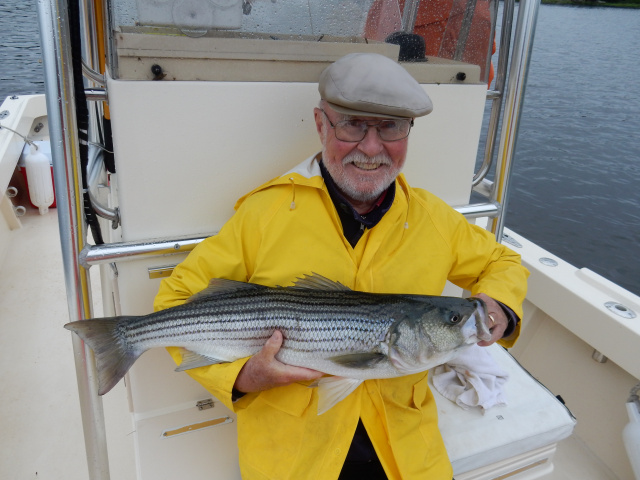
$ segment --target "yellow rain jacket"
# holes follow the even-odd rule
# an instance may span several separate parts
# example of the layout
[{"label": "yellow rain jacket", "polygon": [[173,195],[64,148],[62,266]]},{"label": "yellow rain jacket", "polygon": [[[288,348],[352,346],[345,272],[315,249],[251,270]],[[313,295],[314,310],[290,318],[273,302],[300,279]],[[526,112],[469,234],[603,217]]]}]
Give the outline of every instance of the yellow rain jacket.
[{"label": "yellow rain jacket", "polygon": [[[447,279],[475,294],[482,292],[507,305],[521,318],[528,272],[520,264],[520,256],[495,241],[493,235],[468,223],[465,218],[428,192],[410,187],[402,175],[397,179],[396,196],[390,209],[375,227],[367,231],[353,249],[344,237],[340,220],[325,186],[315,157],[311,157],[292,171],[263,185],[238,201],[235,214],[219,233],[198,245],[183,263],[176,267],[171,277],[163,281],[155,302],[155,310],[175,306],[206,287],[211,278],[219,277],[268,285],[290,285],[298,276],[315,272],[358,291],[441,295]],[[358,422],[361,418],[389,479],[452,480],[452,469],[438,427],[436,405],[428,386],[426,372],[390,379],[365,381],[352,394],[322,415],[317,415],[317,389],[298,384],[245,395],[234,403],[231,398],[234,382],[247,358],[230,363],[197,368],[186,371],[238,415],[239,461],[243,479],[336,479],[342,467]],[[518,336],[518,328],[505,344],[509,347]],[[181,361],[178,349],[169,349],[176,361]]]}]

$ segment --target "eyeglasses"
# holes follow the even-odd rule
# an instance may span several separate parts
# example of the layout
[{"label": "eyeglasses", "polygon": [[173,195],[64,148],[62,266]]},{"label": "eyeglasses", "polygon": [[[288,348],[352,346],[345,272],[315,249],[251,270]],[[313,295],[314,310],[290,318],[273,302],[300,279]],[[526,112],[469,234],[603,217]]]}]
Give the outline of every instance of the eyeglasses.
[{"label": "eyeglasses", "polygon": [[414,124],[413,119],[387,119],[374,123],[368,121],[356,119],[349,119],[333,124],[324,110],[320,109],[327,119],[330,125],[335,131],[335,135],[338,140],[346,142],[359,142],[364,139],[370,127],[375,127],[381,140],[387,142],[392,142],[401,140],[408,137],[411,128]]}]

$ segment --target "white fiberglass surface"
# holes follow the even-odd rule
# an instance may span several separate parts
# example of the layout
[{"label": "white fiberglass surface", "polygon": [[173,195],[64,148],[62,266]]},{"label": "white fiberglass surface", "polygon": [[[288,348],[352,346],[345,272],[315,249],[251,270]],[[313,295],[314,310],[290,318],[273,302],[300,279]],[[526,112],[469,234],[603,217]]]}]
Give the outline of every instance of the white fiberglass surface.
[{"label": "white fiberglass surface", "polygon": [[[125,241],[216,232],[233,213],[233,207],[238,198],[267,181],[286,172],[321,148],[313,117],[313,109],[319,100],[316,83],[187,82],[142,82],[110,81],[109,86],[113,131],[119,181],[119,197]],[[486,90],[483,85],[424,85],[435,105],[433,114],[417,119],[412,130],[405,172],[411,185],[424,187],[453,205],[462,205],[468,202]]]}]

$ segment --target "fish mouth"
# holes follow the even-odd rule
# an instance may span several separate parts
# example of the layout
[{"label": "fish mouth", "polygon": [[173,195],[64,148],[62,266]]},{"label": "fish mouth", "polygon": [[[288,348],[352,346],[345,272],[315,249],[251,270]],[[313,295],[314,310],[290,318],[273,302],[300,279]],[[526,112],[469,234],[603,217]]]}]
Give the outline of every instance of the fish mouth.
[{"label": "fish mouth", "polygon": [[476,317],[476,328],[477,334],[476,334],[478,341],[486,341],[491,340],[492,336],[490,331],[487,326],[487,308],[485,302],[478,298],[474,298],[473,301],[476,307],[476,311],[473,313]]}]

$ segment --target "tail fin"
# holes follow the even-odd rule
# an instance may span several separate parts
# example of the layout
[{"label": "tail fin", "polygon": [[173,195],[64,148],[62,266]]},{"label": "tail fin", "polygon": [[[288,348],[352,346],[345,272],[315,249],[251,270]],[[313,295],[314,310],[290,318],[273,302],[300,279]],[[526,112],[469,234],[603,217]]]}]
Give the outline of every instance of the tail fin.
[{"label": "tail fin", "polygon": [[94,352],[98,374],[99,389],[98,394],[103,395],[112,389],[124,376],[143,351],[137,351],[130,348],[125,339],[117,327],[119,322],[128,317],[113,317],[72,322],[65,325],[65,328],[76,333]]}]

